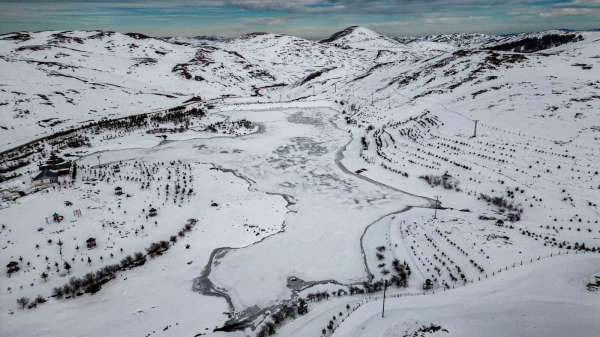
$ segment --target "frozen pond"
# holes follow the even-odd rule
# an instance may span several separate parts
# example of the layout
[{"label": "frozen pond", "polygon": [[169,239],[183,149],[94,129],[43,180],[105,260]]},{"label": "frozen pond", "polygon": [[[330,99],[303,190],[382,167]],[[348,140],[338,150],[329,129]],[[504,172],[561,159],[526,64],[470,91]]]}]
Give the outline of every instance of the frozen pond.
[{"label": "frozen pond", "polygon": [[[232,250],[215,260],[210,276],[212,283],[228,293],[236,310],[241,310],[256,305],[264,307],[290,297],[291,292],[286,285],[288,277],[295,276],[307,281],[332,280],[349,283],[367,280],[361,248],[361,238],[366,226],[382,215],[400,211],[409,206],[428,206],[428,200],[407,194],[340,168],[340,152],[350,140],[350,135],[337,126],[337,113],[334,109],[310,107],[261,110],[257,109],[219,112],[232,120],[245,118],[263,126],[263,132],[235,138],[196,139],[170,142],[150,149],[104,153],[105,160],[117,160],[128,156],[135,157],[161,158],[165,160],[186,160],[213,164],[226,168],[233,169],[253,182],[252,190],[290,195],[296,200],[286,215],[281,232],[260,242],[242,249]],[[249,212],[261,212],[258,208]]]}]

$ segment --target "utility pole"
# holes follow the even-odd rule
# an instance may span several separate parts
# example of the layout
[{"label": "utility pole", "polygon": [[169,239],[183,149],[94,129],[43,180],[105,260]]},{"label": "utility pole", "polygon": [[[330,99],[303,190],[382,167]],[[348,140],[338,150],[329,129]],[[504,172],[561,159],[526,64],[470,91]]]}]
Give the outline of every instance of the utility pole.
[{"label": "utility pole", "polygon": [[384,290],[383,295],[382,312],[382,318],[384,318],[385,312],[385,306],[386,292],[388,284],[388,281],[386,280],[384,280]]},{"label": "utility pole", "polygon": [[474,120],[474,130],[473,137],[474,139],[477,135],[477,130],[478,120]]},{"label": "utility pole", "polygon": [[436,196],[436,201],[434,211],[434,219],[437,219],[437,211],[439,203],[439,196]]},{"label": "utility pole", "polygon": [[98,167],[100,167],[100,155],[97,155],[98,163]]},{"label": "utility pole", "polygon": [[63,242],[59,239],[58,243],[57,243],[59,247],[59,253],[61,258],[61,262],[63,260],[62,255],[62,250]]}]

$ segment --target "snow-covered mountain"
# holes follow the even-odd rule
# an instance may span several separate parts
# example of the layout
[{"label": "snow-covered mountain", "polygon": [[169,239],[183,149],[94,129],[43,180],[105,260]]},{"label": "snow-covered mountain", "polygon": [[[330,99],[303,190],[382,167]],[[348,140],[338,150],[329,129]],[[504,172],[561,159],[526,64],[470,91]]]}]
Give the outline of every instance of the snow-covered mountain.
[{"label": "snow-covered mountain", "polygon": [[[0,262],[8,269],[0,278],[0,336],[174,336],[365,336],[595,336],[600,329],[597,319],[600,253],[600,171],[600,32],[552,31],[501,36],[462,34],[391,38],[355,25],[320,41],[269,33],[250,33],[237,38],[153,38],[141,34],[98,31],[22,32],[0,35]],[[380,310],[385,284],[388,310],[382,319]]]},{"label": "snow-covered mountain", "polygon": [[[480,73],[485,68],[496,67],[496,62],[507,62],[486,57],[490,52],[480,50],[495,45],[501,46],[542,35],[551,36],[566,36],[574,34],[559,31],[507,37],[495,37],[479,34],[457,34],[395,40],[361,27],[350,27],[319,42],[284,35],[253,33],[232,40],[170,39],[157,39],[138,34],[125,34],[110,32],[65,32],[13,33],[0,36],[0,59],[3,76],[0,95],[2,114],[0,126],[10,143],[2,146],[17,144],[92,119],[119,116],[175,105],[193,96],[211,97],[257,95],[261,88],[295,85],[308,78],[322,80],[328,76],[339,78],[352,82],[357,78],[374,78],[378,72],[387,75],[398,73],[398,77],[406,77],[418,72],[422,81],[415,77],[414,82],[423,93],[441,90],[441,83],[433,82],[433,76],[450,88],[458,85],[459,77],[474,79],[473,72]],[[431,67],[442,67],[454,76],[438,76]],[[376,84],[378,92],[389,83]],[[588,44],[597,35],[589,32]],[[426,68],[425,71],[415,70],[415,66]],[[588,49],[592,55],[596,50]]]},{"label": "snow-covered mountain", "polygon": [[332,44],[343,48],[366,49],[372,49],[376,50],[387,49],[394,49],[400,47],[396,41],[381,34],[363,27],[355,26],[351,26],[330,36],[329,38],[321,40],[320,43]]},{"label": "snow-covered mountain", "polygon": [[434,42],[448,44],[460,48],[472,48],[489,44],[503,39],[505,37],[478,33],[454,33],[452,34],[443,34],[429,35],[421,37],[413,37],[405,36],[395,37],[396,40],[403,43],[418,42]]},{"label": "snow-covered mountain", "polygon": [[371,61],[368,56],[294,37],[271,34],[250,34],[231,41],[205,41],[190,43],[183,39],[157,39],[138,34],[95,32],[51,32],[6,34],[0,37],[0,65],[3,75],[0,95],[2,113],[0,123],[4,137],[12,146],[66,127],[75,126],[84,121],[106,117],[113,117],[176,105],[193,96],[213,97],[255,95],[259,88],[292,84],[315,72],[330,68],[344,67],[349,73],[362,71]]}]

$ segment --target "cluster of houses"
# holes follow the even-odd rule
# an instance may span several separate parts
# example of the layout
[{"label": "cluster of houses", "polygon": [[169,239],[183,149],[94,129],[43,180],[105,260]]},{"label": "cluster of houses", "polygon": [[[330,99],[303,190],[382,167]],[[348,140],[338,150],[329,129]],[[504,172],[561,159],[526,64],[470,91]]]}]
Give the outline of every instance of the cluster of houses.
[{"label": "cluster of houses", "polygon": [[1,200],[10,201],[14,201],[21,197],[25,195],[25,192],[18,190],[20,189],[14,188],[4,188],[0,189],[0,198]]},{"label": "cluster of houses", "polygon": [[96,247],[96,239],[92,237],[91,237],[86,240],[86,246],[88,249],[92,249],[92,248]]},{"label": "cluster of houses", "polygon": [[[69,179],[74,176],[74,172],[76,168],[73,162],[60,157],[56,153],[52,153],[46,162],[46,163],[39,165],[39,173],[31,179],[31,191],[38,191],[47,188],[52,184],[58,183],[62,180]],[[14,201],[30,192],[25,182],[21,180],[15,180],[12,184],[0,186],[0,201]]]}]

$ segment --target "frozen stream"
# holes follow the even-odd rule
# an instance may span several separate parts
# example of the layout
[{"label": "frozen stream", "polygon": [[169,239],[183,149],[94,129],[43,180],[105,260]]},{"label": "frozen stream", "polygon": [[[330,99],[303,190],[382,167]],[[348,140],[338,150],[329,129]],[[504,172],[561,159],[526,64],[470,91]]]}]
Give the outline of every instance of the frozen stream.
[{"label": "frozen stream", "polygon": [[[353,161],[362,162],[357,153],[345,153],[347,145],[353,141],[350,134],[336,125],[337,112],[329,107],[313,107],[270,108],[263,110],[259,108],[218,112],[233,120],[245,118],[261,125],[261,132],[245,136],[171,141],[151,148],[109,151],[102,152],[103,161],[114,161],[132,158],[154,160],[185,160],[212,164],[222,170],[226,170],[247,181],[250,189],[259,192],[281,195],[287,202],[288,211],[279,231],[248,245],[231,244],[213,251],[200,277],[194,281],[195,289],[207,295],[225,297],[231,309],[240,319],[250,317],[291,297],[293,290],[287,287],[289,277],[296,277],[306,282],[318,283],[323,280],[335,280],[341,283],[361,282],[367,278],[362,240],[371,224],[376,224],[381,218],[408,210],[412,207],[432,207],[432,200],[409,193],[348,170],[344,163]],[[260,208],[249,211],[261,212]]]}]

